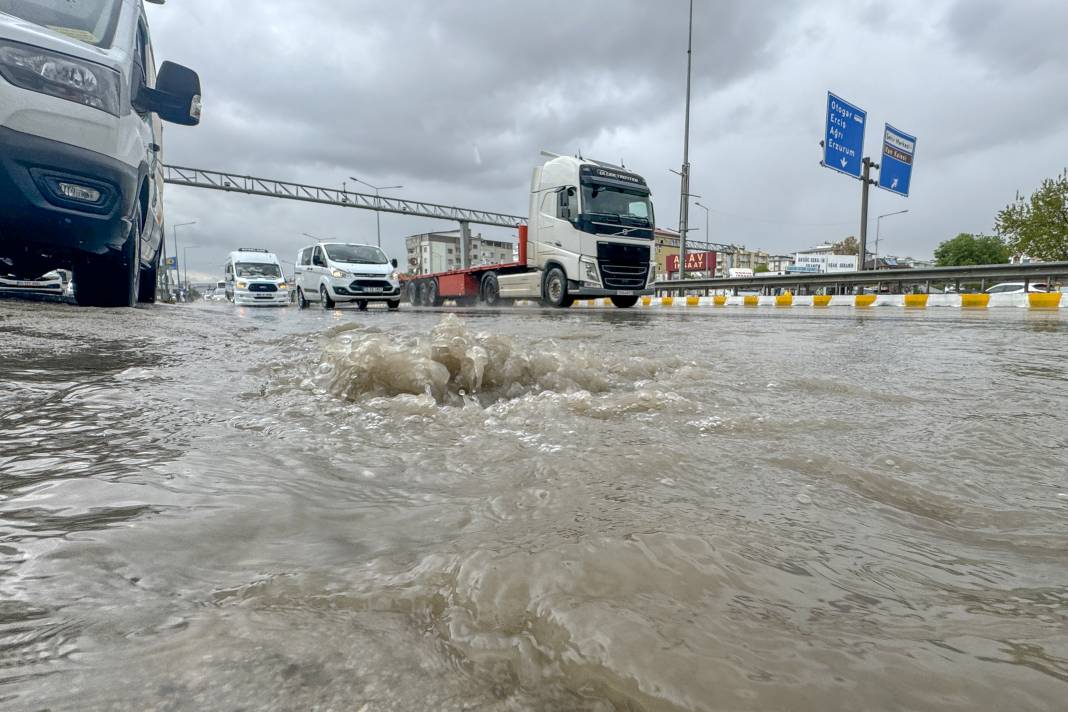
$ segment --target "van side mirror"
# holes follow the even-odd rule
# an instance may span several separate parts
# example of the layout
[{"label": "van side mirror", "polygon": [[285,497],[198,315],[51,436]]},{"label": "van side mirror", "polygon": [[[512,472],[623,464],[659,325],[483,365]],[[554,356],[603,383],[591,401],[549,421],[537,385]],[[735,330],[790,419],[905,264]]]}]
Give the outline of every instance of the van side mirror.
[{"label": "van side mirror", "polygon": [[394,269],[398,268],[398,261],[395,257],[391,260],[391,264]]},{"label": "van side mirror", "polygon": [[201,86],[198,74],[189,68],[165,60],[159,69],[155,89],[144,86],[139,87],[133,103],[137,111],[157,113],[162,120],[182,125],[195,126],[199,124],[201,116]]}]

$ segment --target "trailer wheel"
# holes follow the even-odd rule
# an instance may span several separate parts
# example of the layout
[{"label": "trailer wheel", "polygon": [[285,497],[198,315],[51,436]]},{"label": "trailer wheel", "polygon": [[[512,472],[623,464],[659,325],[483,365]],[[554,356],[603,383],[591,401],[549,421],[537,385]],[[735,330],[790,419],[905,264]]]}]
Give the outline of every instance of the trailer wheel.
[{"label": "trailer wheel", "polygon": [[409,303],[413,306],[419,306],[419,284],[417,280],[412,280],[407,283],[405,290],[406,297]]},{"label": "trailer wheel", "polygon": [[558,267],[552,267],[548,271],[545,277],[543,285],[543,301],[549,306],[557,308],[569,308],[574,302],[574,298],[569,295],[567,291],[567,281],[566,276],[562,270]]},{"label": "trailer wheel", "polygon": [[440,294],[438,282],[436,278],[426,280],[423,292],[423,302],[424,306],[433,307],[440,307],[444,301]]},{"label": "trailer wheel", "polygon": [[616,308],[624,309],[633,307],[638,302],[638,295],[619,295],[609,297]]},{"label": "trailer wheel", "polygon": [[500,288],[496,272],[489,272],[482,279],[480,290],[480,296],[482,303],[488,306],[497,306],[500,302]]}]

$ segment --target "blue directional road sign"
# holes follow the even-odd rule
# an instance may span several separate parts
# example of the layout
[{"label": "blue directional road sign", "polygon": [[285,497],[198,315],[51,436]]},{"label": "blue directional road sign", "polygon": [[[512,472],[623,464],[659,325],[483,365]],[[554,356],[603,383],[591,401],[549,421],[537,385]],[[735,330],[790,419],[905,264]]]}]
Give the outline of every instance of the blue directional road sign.
[{"label": "blue directional road sign", "polygon": [[864,139],[866,120],[866,112],[828,91],[827,119],[824,146],[824,166],[859,179],[861,177]]},{"label": "blue directional road sign", "polygon": [[166,257],[164,260],[164,269],[177,269],[177,261],[176,257]]},{"label": "blue directional road sign", "polygon": [[915,151],[916,138],[896,129],[887,123],[885,129],[879,181],[880,187],[908,198]]}]

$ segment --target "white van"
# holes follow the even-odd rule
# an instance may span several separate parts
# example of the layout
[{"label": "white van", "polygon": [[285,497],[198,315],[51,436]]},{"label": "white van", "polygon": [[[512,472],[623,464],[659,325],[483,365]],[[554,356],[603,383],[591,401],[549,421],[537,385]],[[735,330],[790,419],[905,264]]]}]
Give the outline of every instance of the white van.
[{"label": "white van", "polygon": [[264,249],[244,248],[230,253],[224,266],[226,299],[237,305],[273,305],[286,306],[291,303],[287,284],[280,263],[275,255]]},{"label": "white van", "polygon": [[400,306],[400,285],[396,259],[390,260],[379,247],[364,244],[326,242],[303,248],[297,255],[295,273],[298,306],[305,309],[311,301],[317,301],[325,308],[333,308],[337,302],[355,302],[360,310],[365,310],[371,301],[384,301],[392,311]]},{"label": "white van", "polygon": [[165,61],[157,72],[143,0],[0,0],[0,276],[31,279],[57,268],[72,269],[75,299],[83,305],[118,306],[154,301],[163,234],[163,172],[161,120],[195,126],[200,120],[200,80],[193,70]]}]

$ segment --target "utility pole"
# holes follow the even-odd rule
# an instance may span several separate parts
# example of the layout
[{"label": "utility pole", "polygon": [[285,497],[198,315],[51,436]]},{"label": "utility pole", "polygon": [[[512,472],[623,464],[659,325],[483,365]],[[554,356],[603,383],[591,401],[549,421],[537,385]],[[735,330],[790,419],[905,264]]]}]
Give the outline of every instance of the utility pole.
[{"label": "utility pole", "polygon": [[[378,187],[350,175],[350,179],[373,189],[375,192],[377,208],[381,208],[379,190],[392,190],[401,189],[405,186],[401,185]],[[377,244],[381,248],[381,227],[380,220],[381,210],[376,208]]]},{"label": "utility pole", "polygon": [[874,163],[869,157],[864,157],[862,161],[863,168],[862,173],[862,199],[859,256],[859,271],[864,271],[866,267],[867,241],[868,216],[870,185],[874,185],[877,181],[870,179],[870,171],[872,168],[879,169],[879,164]]},{"label": "utility pole", "polygon": [[178,263],[178,254],[177,229],[180,227],[184,227],[197,224],[196,220],[179,224],[172,226],[172,233],[175,249],[174,255],[176,263],[176,287],[180,292],[181,286],[181,275],[180,271],[182,264]]},{"label": "utility pole", "polygon": [[686,251],[686,242],[688,230],[688,219],[690,192],[690,174],[689,151],[690,117],[692,66],[693,5],[693,0],[689,2],[689,18],[685,112],[684,147],[683,161],[681,169],[681,193],[679,222],[680,246],[679,279],[685,279]]},{"label": "utility pole", "polygon": [[[881,220],[886,217],[908,213],[908,209],[877,216],[877,231],[875,245],[874,261],[877,263],[879,254],[879,246],[881,230]],[[874,265],[877,269],[877,264]]]}]

